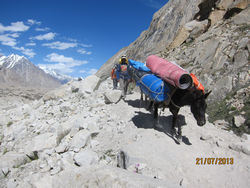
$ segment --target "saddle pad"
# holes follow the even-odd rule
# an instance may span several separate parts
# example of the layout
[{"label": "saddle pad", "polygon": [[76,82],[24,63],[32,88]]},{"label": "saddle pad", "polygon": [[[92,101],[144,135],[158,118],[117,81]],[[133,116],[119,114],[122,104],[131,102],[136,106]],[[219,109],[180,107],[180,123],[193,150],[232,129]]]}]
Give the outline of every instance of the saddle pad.
[{"label": "saddle pad", "polygon": [[160,78],[152,74],[145,74],[141,79],[139,85],[143,93],[145,94],[153,100],[157,102],[161,102],[169,99],[171,97],[169,97],[171,93],[171,87],[165,82]]}]

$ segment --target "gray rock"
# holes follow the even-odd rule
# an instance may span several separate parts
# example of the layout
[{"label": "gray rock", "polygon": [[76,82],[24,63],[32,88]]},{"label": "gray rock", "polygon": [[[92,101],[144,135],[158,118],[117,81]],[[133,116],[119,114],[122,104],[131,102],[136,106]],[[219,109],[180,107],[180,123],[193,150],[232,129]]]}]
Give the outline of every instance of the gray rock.
[{"label": "gray rock", "polygon": [[225,15],[226,11],[224,10],[214,10],[214,12],[213,10],[209,16],[210,21],[211,19],[211,24],[212,26],[216,24],[218,21],[222,20],[224,15]]},{"label": "gray rock", "polygon": [[249,54],[247,50],[243,50],[245,51],[240,51],[235,54],[234,57],[234,64],[235,68],[239,68],[247,64],[248,64],[248,60]]},{"label": "gray rock", "polygon": [[248,44],[250,44],[249,40],[250,41],[248,38],[242,38],[239,42],[239,47],[237,48],[242,49],[243,49],[247,47]]},{"label": "gray rock", "polygon": [[242,12],[232,18],[232,20],[234,23],[234,24],[238,25],[250,23],[250,17],[249,19],[250,10],[249,8],[242,11]]},{"label": "gray rock", "polygon": [[206,140],[210,140],[214,138],[210,135],[205,134],[201,136],[200,139],[206,141]]},{"label": "gray rock", "polygon": [[98,159],[98,155],[96,153],[91,150],[87,149],[80,151],[79,153],[75,154],[74,159],[75,163],[79,166],[89,166],[93,164],[97,163]]},{"label": "gray rock", "polygon": [[[198,48],[196,52],[192,55],[197,59],[195,61],[200,64],[204,67],[206,67],[212,60],[215,55],[217,49],[219,45],[220,41],[216,39],[211,39],[204,43],[201,48]],[[210,68],[210,67],[211,66],[207,67]]]},{"label": "gray rock", "polygon": [[60,172],[62,169],[60,166],[57,166],[53,168],[50,172],[51,175],[54,175]]},{"label": "gray rock", "polygon": [[33,139],[29,140],[25,143],[24,150],[28,153],[35,151],[42,151],[46,149],[53,148],[57,145],[57,135],[52,133],[45,133],[43,134],[42,134],[32,138]]},{"label": "gray rock", "polygon": [[81,130],[78,132],[76,134],[73,138],[70,144],[70,149],[78,151],[82,148],[86,146],[90,140],[91,136],[91,133],[89,131],[82,129],[84,130]]},{"label": "gray rock", "polygon": [[94,75],[92,75],[88,77],[87,78],[80,82],[79,86],[79,90],[84,93],[88,93],[89,94],[98,89],[98,87],[100,83],[100,78]]},{"label": "gray rock", "polygon": [[222,127],[228,126],[230,124],[224,120],[217,120],[214,122],[215,126]]},{"label": "gray rock", "polygon": [[244,124],[245,120],[246,119],[242,116],[236,116],[234,117],[233,118],[233,122],[236,127],[239,127]]},{"label": "gray rock", "polygon": [[99,142],[96,140],[91,140],[90,146],[92,147],[90,148],[94,148],[99,145]]},{"label": "gray rock", "polygon": [[245,153],[246,155],[250,155],[250,145],[247,143],[243,144],[245,143],[233,143],[229,145],[229,148],[235,151]]},{"label": "gray rock", "polygon": [[43,96],[43,101],[46,102],[50,100],[60,99],[66,96],[67,92],[68,93],[66,89],[66,86],[61,86],[60,88],[53,90],[47,93]]},{"label": "gray rock", "polygon": [[27,154],[22,153],[18,153],[11,151],[9,152],[8,152],[4,155],[0,157],[0,169],[7,168],[17,168],[31,161],[30,160],[26,155]]},{"label": "gray rock", "polygon": [[208,20],[206,20],[199,22],[195,20],[192,21],[186,24],[185,25],[184,27],[186,28],[187,27],[189,28],[190,36],[190,38],[194,38],[193,39],[197,37],[204,32],[208,24]]},{"label": "gray rock", "polygon": [[118,102],[121,97],[121,91],[119,90],[111,90],[107,91],[104,93],[105,101],[106,104],[109,104]]},{"label": "gray rock", "polygon": [[69,148],[67,143],[61,143],[60,145],[55,148],[55,151],[60,154],[65,152],[68,151]]}]

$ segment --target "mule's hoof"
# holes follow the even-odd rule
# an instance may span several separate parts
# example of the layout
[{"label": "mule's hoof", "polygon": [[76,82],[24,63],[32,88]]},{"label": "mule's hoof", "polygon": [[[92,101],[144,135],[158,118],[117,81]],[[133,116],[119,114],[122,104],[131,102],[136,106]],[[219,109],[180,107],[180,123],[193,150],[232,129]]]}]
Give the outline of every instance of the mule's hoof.
[{"label": "mule's hoof", "polygon": [[182,141],[182,136],[181,135],[177,135],[176,137],[178,142],[181,143]]}]

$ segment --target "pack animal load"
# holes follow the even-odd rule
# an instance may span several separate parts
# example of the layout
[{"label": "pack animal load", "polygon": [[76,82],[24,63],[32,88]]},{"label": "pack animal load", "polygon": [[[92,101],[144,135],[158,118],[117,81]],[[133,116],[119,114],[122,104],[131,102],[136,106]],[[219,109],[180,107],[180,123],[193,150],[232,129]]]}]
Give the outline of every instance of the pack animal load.
[{"label": "pack animal load", "polygon": [[150,55],[146,60],[146,66],[155,74],[164,80],[168,83],[175,87],[182,89],[187,89],[191,87],[193,83],[193,80],[189,73],[178,65],[172,62],[170,62],[155,55]]},{"label": "pack animal load", "polygon": [[143,63],[138,61],[136,61],[129,59],[129,69],[128,71],[130,75],[133,75],[134,81],[135,79],[137,85],[139,86],[140,85],[140,81],[141,77],[145,75],[146,74],[150,74],[151,72],[149,68]]},{"label": "pack animal load", "polygon": [[169,84],[165,82],[160,78],[152,73],[149,68],[146,67],[144,63],[132,60],[129,60],[129,64],[130,66],[129,70],[129,74],[133,77],[136,82],[137,86],[139,86],[144,94],[148,96],[151,99],[155,101],[160,102],[170,99],[171,88],[172,88]]},{"label": "pack animal load", "polygon": [[141,79],[139,85],[143,93],[149,97],[151,99],[157,102],[167,101],[171,96],[171,92],[172,90],[170,85],[165,82],[160,78],[153,74],[145,74]]}]

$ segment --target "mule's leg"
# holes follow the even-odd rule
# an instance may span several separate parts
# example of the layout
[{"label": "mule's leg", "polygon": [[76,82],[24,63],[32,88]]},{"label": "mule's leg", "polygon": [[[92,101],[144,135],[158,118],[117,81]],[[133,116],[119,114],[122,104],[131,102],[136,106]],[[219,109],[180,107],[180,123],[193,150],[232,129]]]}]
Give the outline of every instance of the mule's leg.
[{"label": "mule's leg", "polygon": [[146,109],[149,110],[151,110],[153,106],[153,101],[151,99],[150,102]]},{"label": "mule's leg", "polygon": [[141,89],[140,90],[141,95],[139,107],[140,109],[142,104],[143,98],[143,93]]},{"label": "mule's leg", "polygon": [[159,104],[158,103],[154,103],[154,128],[156,128],[156,125],[159,124],[159,120],[158,111]]},{"label": "mule's leg", "polygon": [[145,106],[147,106],[148,102],[148,98],[145,94]]},{"label": "mule's leg", "polygon": [[[170,106],[170,110],[173,115],[172,123],[172,127],[171,132],[173,136],[175,133],[175,129],[177,121],[178,114],[179,110],[179,108],[174,107]],[[181,128],[178,123],[178,136],[180,132],[181,135]]]}]

